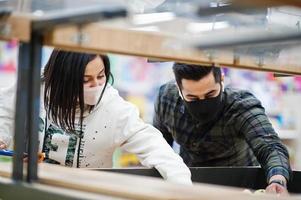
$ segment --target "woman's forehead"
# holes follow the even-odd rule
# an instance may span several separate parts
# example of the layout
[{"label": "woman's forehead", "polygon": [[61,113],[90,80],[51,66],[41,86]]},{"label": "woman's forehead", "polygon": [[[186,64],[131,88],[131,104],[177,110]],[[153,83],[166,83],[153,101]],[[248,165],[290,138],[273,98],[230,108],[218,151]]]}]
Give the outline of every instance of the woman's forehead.
[{"label": "woman's forehead", "polygon": [[91,76],[96,75],[103,71],[104,69],[104,64],[102,60],[98,55],[97,57],[96,57],[87,64],[85,71],[85,76]]}]

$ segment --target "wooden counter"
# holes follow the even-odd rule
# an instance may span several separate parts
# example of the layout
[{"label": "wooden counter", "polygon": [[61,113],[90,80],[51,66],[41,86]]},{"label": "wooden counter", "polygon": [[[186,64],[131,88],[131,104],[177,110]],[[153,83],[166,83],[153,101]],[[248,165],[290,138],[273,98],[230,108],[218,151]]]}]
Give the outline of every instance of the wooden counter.
[{"label": "wooden counter", "polygon": [[[156,178],[135,176],[115,173],[111,172],[94,171],[88,170],[64,167],[56,165],[42,163],[44,164],[39,164],[39,170],[38,172],[39,178],[38,182],[50,186],[61,187],[67,189],[74,189],[78,191],[87,192],[95,194],[107,195],[114,197],[133,199],[149,199],[158,200],[167,199],[184,200],[193,199],[214,200],[218,200],[222,199],[227,200],[256,200],[263,199],[270,200],[275,199],[279,200],[284,199],[291,200],[300,199],[300,196],[293,196],[282,198],[275,195],[261,194],[263,195],[255,195],[243,193],[241,189],[205,184],[195,184],[191,186],[170,183]],[[0,163],[0,176],[6,177],[10,177],[11,173],[11,163]]]}]

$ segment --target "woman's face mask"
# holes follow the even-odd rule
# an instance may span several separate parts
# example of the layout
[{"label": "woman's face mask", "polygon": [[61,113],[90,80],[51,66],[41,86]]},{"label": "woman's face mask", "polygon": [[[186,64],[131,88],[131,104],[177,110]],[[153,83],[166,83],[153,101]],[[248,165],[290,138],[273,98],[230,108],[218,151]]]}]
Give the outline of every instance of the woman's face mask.
[{"label": "woman's face mask", "polygon": [[220,91],[218,95],[218,96],[200,100],[191,101],[187,101],[182,97],[185,106],[190,114],[197,120],[203,123],[205,123],[214,120],[223,108],[223,92],[222,85],[221,83]]},{"label": "woman's face mask", "polygon": [[105,67],[102,59],[98,56],[88,63],[86,67],[83,81],[84,83],[83,88],[84,100],[84,104],[93,106],[97,104],[100,98],[106,84],[106,82]]},{"label": "woman's face mask", "polygon": [[100,86],[90,87],[84,86],[84,103],[88,105],[91,105],[92,106],[97,104],[103,90],[104,90],[105,84],[103,84]]}]

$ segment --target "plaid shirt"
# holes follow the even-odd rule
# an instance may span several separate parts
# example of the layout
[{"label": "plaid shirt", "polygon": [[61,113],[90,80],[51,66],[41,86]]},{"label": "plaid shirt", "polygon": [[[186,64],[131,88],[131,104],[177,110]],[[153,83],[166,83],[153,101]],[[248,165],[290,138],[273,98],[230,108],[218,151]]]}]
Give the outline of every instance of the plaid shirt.
[{"label": "plaid shirt", "polygon": [[184,105],[174,81],[161,86],[155,106],[155,115],[153,121],[153,125],[161,131],[164,137],[170,145],[175,141],[181,146],[180,150],[180,154],[187,165],[191,167],[210,166],[257,166],[259,163],[266,173],[267,181],[272,176],[278,174],[283,175],[288,180],[291,172],[288,152],[285,146],[281,143],[279,138],[272,127],[259,100],[247,91],[225,88],[223,95],[223,101],[224,105],[221,114],[212,122],[207,124],[203,124],[191,117]]}]

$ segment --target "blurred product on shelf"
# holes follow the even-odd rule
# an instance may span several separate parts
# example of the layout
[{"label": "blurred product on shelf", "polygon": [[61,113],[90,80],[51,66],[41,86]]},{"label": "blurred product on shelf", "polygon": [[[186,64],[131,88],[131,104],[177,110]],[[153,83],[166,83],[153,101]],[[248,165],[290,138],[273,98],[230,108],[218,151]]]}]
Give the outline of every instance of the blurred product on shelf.
[{"label": "blurred product on shelf", "polygon": [[15,40],[8,42],[0,42],[0,73],[14,73],[16,72],[17,60],[17,52],[18,42]]},{"label": "blurred product on shelf", "polygon": [[7,86],[7,84],[12,83],[16,78],[17,55],[18,53],[17,49],[18,45],[17,41],[14,40],[10,42],[0,42],[0,88],[3,87]]}]

